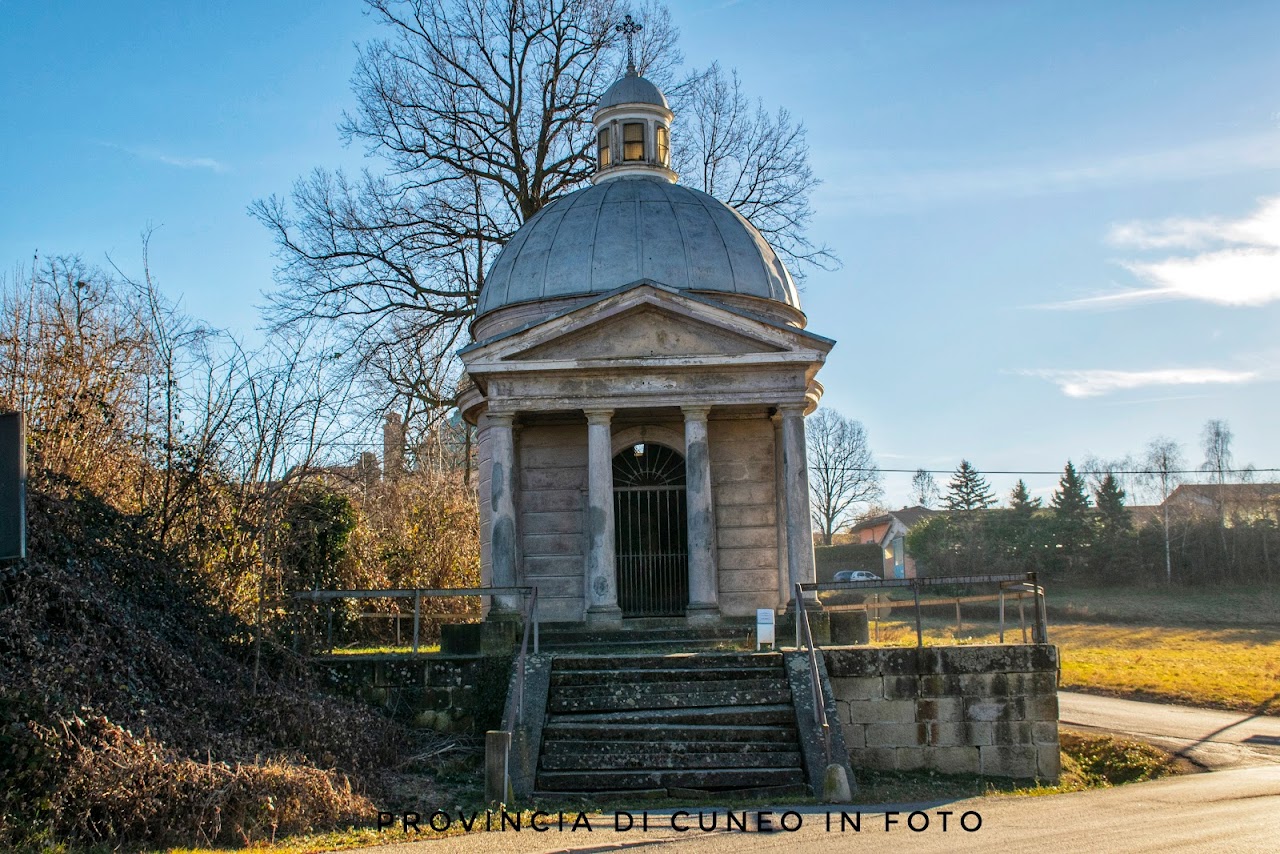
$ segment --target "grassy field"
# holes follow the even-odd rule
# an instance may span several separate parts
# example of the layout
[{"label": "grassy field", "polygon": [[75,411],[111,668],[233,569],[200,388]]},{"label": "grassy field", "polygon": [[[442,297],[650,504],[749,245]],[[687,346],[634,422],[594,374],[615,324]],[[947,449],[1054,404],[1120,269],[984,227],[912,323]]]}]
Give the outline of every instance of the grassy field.
[{"label": "grassy field", "polygon": [[[1063,689],[1142,699],[1155,699],[1206,707],[1280,715],[1280,593],[1268,588],[1068,589],[1048,592],[1050,642],[1060,647]],[[937,608],[928,610],[924,623],[926,644],[989,643],[998,641],[994,620],[966,620],[961,630]],[[901,645],[915,642],[909,606],[902,606],[881,627],[881,644]],[[1016,626],[1005,640],[1020,640]]]}]

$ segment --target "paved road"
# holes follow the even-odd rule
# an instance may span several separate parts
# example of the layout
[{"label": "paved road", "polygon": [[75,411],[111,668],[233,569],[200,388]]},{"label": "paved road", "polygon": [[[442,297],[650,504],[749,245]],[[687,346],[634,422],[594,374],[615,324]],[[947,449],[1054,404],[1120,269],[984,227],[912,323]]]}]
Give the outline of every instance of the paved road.
[{"label": "paved road", "polygon": [[1060,720],[1063,726],[1132,735],[1148,740],[1174,752],[1205,769],[1216,770],[1280,762],[1280,717],[1263,716],[1095,696],[1060,691]]},{"label": "paved road", "polygon": [[[691,808],[693,829],[682,833],[671,830],[671,811],[650,815],[650,831],[615,832],[611,816],[593,818],[593,830],[535,832],[530,830],[470,834],[367,849],[385,854],[455,854],[535,852],[597,852],[677,847],[682,854],[741,854],[745,852],[830,852],[872,849],[927,854],[978,851],[1005,854],[1034,854],[1076,852],[1276,852],[1280,846],[1280,763],[1209,774],[1199,774],[1110,789],[1039,798],[992,797],[915,807],[930,819],[928,828],[916,833],[906,827],[910,818],[920,827],[923,819],[905,807],[894,816],[883,805],[861,811],[861,830],[840,832],[838,809],[831,830],[827,830],[826,808],[804,806],[787,821],[797,832],[725,831],[723,811],[718,814],[718,828],[710,833],[697,830],[697,807]],[[981,816],[981,827],[970,833],[957,826],[963,813],[971,828]],[[947,831],[941,830],[941,810],[950,811]],[[774,807],[775,824],[786,807]],[[896,820],[886,831],[886,816]],[[858,807],[844,808],[852,817]]]},{"label": "paved road", "polygon": [[[519,852],[598,852],[673,847],[702,854],[741,854],[747,847],[751,852],[830,852],[872,848],[916,854],[979,851],[1007,854],[1057,852],[1280,852],[1280,719],[1062,692],[1060,696],[1061,720],[1065,726],[1133,735],[1156,742],[1217,773],[1200,774],[1116,788],[1040,798],[993,797],[917,805],[842,808],[851,816],[860,816],[860,831],[840,830],[840,808],[796,806],[787,821],[794,833],[775,829],[787,807],[772,807],[773,831],[762,831],[754,814],[747,815],[747,832],[725,830],[725,812],[702,805],[706,822],[717,811],[716,828],[706,833],[698,829],[698,806],[676,820],[691,827],[684,833],[672,829],[672,810],[654,811],[647,831],[639,831],[641,803],[634,809],[636,829],[618,831],[611,815],[590,817],[591,830],[570,831],[574,816],[568,816],[562,833],[551,818],[549,831],[491,832],[476,832],[444,838],[425,832],[421,841],[365,849],[382,854],[515,854]],[[962,816],[970,828],[980,819],[981,827],[971,832],[961,828]],[[941,829],[945,810],[948,829]]]}]

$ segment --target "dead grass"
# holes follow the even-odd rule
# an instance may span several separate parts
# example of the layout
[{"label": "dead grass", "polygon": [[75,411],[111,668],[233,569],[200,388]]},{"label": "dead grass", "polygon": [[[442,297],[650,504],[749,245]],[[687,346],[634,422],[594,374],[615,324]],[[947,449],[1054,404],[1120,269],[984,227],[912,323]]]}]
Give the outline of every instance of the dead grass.
[{"label": "dead grass", "polygon": [[[1153,699],[1204,707],[1280,715],[1280,628],[1201,628],[1181,626],[1111,624],[1087,622],[1057,623],[1050,621],[1049,641],[1059,647],[1061,662],[1061,688],[1140,699]],[[924,620],[925,645],[998,643],[998,632],[989,623],[968,623],[958,632],[954,624],[933,618]],[[897,620],[881,624],[880,646],[914,645],[914,624]],[[1016,628],[1006,632],[1006,642],[1021,642],[1021,632]]]},{"label": "dead grass", "polygon": [[1253,627],[1280,627],[1280,589],[1273,585],[1181,587],[1141,587],[1093,588],[1057,587],[1050,585],[1045,593],[1051,619],[1067,622],[1098,622],[1170,626],[1216,627],[1242,626]]}]

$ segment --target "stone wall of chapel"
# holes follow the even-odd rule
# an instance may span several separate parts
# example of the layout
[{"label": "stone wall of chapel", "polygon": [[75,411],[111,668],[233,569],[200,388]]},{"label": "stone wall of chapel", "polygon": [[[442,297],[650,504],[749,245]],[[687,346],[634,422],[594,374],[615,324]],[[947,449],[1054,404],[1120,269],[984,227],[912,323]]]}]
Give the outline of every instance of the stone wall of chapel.
[{"label": "stone wall of chapel", "polygon": [[587,436],[585,424],[549,425],[531,424],[520,428],[517,440],[517,452],[520,473],[517,511],[522,573],[519,583],[538,586],[539,590],[539,615],[543,621],[579,621],[583,619],[583,576],[585,564],[585,540],[584,525],[587,485]]},{"label": "stone wall of chapel", "polygon": [[713,497],[716,507],[719,601],[724,616],[754,616],[756,608],[778,608],[779,596],[775,474],[774,427],[766,414],[750,418],[717,418],[713,410],[708,426]]}]

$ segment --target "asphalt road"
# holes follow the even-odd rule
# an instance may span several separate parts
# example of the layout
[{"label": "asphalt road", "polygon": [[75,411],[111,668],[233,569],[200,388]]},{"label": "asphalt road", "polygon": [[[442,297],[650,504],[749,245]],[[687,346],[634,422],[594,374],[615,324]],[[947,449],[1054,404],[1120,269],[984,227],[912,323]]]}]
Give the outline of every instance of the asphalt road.
[{"label": "asphalt road", "polygon": [[[466,835],[439,837],[425,830],[420,841],[390,844],[366,850],[383,854],[511,854],[529,852],[605,852],[673,847],[702,854],[741,854],[749,852],[829,852],[872,849],[927,854],[974,851],[1035,854],[1075,852],[1280,852],[1280,719],[1062,692],[1059,699],[1063,726],[1132,735],[1159,743],[1216,774],[1197,774],[1116,788],[1036,798],[995,797],[888,807],[772,807],[763,830],[755,810],[746,813],[746,831],[726,829],[725,812],[706,805],[689,807],[685,816],[668,809],[650,813],[647,830],[640,829],[642,804],[635,805],[632,829],[616,829],[613,815],[587,817],[592,829],[571,830],[575,816],[566,816],[562,831],[555,817],[539,822],[550,829],[481,833],[484,817]],[[850,823],[841,831],[841,813],[860,820],[856,831]],[[708,827],[715,812],[715,830],[699,830],[699,809]],[[388,841],[405,837],[388,832]],[[673,830],[673,820],[688,830]]]},{"label": "asphalt road", "polygon": [[1218,711],[1065,692],[1059,692],[1060,723],[1067,727],[1131,735],[1153,742],[1207,770],[1219,770],[1280,762],[1280,717]]},{"label": "asphalt road", "polygon": [[[690,808],[693,817],[676,819],[693,827],[681,833],[671,829],[671,810],[650,814],[650,831],[615,832],[611,815],[592,819],[592,830],[562,831],[531,831],[481,832],[367,849],[382,854],[473,854],[477,852],[604,852],[672,847],[701,854],[740,854],[750,852],[830,852],[871,849],[926,854],[978,851],[1002,854],[1084,852],[1275,852],[1280,849],[1280,763],[1209,774],[1198,774],[1109,789],[1038,798],[987,797],[944,804],[916,805],[921,814],[910,815],[911,806],[887,814],[883,806],[862,809],[860,829],[840,831],[839,808],[832,808],[831,830],[827,830],[827,807],[797,807],[787,823],[797,831],[724,830],[724,812],[717,814],[718,829],[708,832],[697,830],[697,807]],[[774,807],[772,821],[776,824],[787,807]],[[927,816],[928,828],[915,832],[906,825],[909,820],[921,828]],[[968,827],[980,826],[969,832],[958,827],[964,813]],[[947,830],[942,830],[942,811],[949,811]],[[852,818],[859,808],[843,808]],[[756,826],[750,815],[747,828]]]}]

